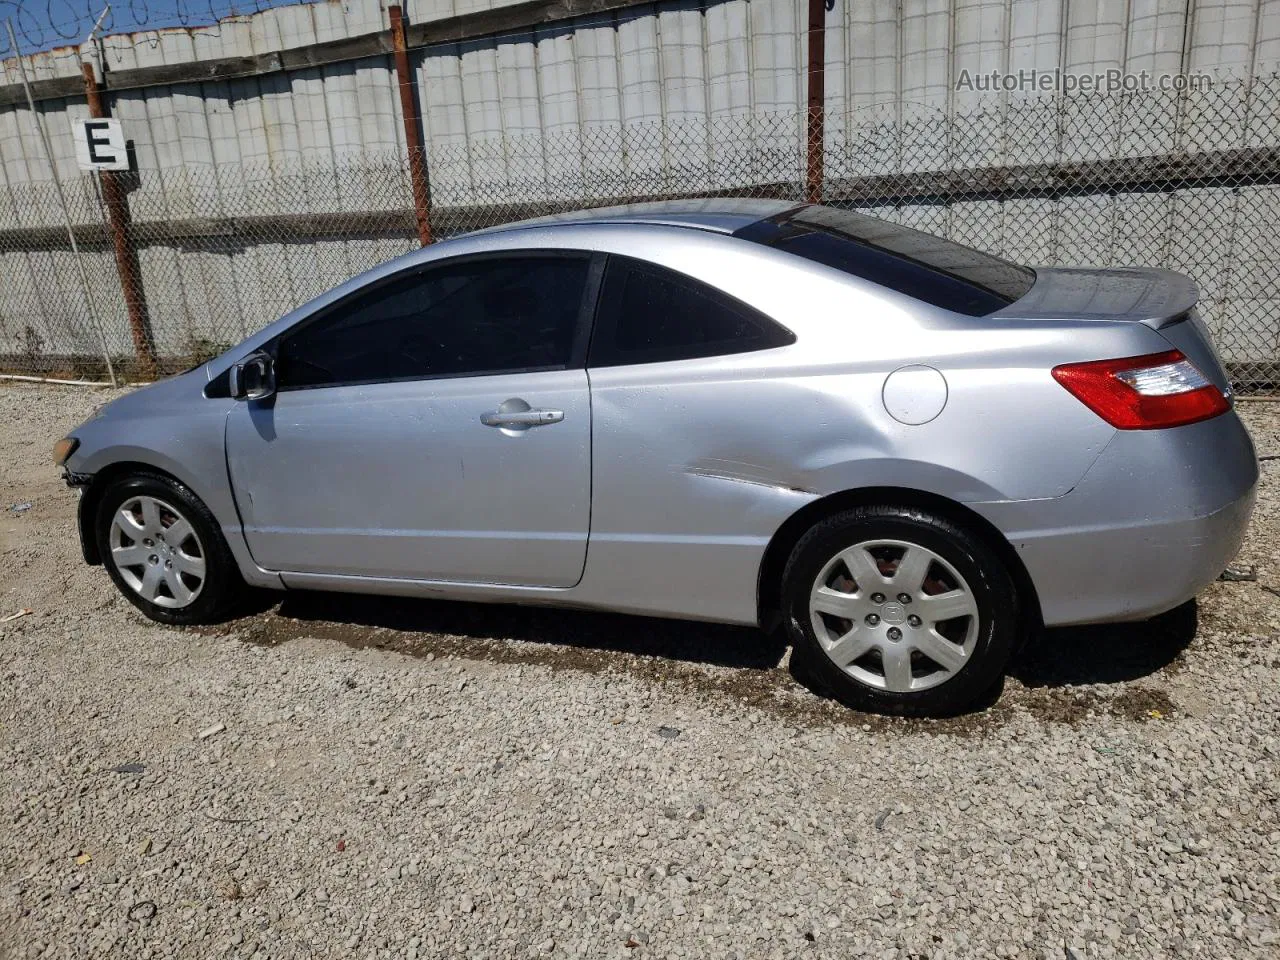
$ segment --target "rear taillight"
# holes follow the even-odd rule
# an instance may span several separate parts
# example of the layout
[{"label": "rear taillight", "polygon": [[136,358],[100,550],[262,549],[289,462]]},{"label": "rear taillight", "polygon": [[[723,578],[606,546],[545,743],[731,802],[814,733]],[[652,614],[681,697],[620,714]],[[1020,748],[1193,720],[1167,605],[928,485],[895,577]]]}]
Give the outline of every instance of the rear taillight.
[{"label": "rear taillight", "polygon": [[1110,424],[1120,429],[1151,429],[1178,426],[1211,418],[1229,410],[1229,400],[1178,350],[1144,356],[1059,365],[1052,370],[1053,377],[1082,402]]}]

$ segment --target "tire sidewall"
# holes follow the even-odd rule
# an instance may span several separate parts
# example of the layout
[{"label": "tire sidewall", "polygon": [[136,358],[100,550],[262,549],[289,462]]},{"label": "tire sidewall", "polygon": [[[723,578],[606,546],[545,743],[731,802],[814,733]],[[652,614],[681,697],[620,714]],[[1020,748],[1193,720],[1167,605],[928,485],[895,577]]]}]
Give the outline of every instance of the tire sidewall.
[{"label": "tire sidewall", "polygon": [[[139,475],[114,482],[100,497],[94,522],[94,532],[103,564],[116,587],[125,598],[150,618],[159,622],[178,625],[201,623],[215,618],[233,585],[234,572],[229,567],[229,552],[206,506],[183,485],[155,475]],[[111,557],[110,530],[114,514],[125,501],[140,495],[153,497],[169,503],[180,511],[195,529],[205,558],[206,576],[200,594],[192,604],[181,608],[168,608],[155,604],[141,596],[124,580]]]},{"label": "tire sidewall", "polygon": [[[969,707],[998,681],[1007,666],[1017,641],[1019,619],[1014,586],[1000,559],[983,542],[961,527],[921,511],[902,508],[863,508],[840,514],[816,526],[797,544],[783,576],[784,615],[794,644],[793,658],[800,655],[809,674],[821,681],[827,692],[848,706],[866,711],[928,716],[952,715]],[[969,660],[952,678],[930,689],[900,693],[873,688],[849,676],[824,653],[809,617],[809,594],[819,573],[837,553],[857,543],[875,540],[898,540],[925,546],[947,561],[966,582],[979,609],[978,637]]]}]

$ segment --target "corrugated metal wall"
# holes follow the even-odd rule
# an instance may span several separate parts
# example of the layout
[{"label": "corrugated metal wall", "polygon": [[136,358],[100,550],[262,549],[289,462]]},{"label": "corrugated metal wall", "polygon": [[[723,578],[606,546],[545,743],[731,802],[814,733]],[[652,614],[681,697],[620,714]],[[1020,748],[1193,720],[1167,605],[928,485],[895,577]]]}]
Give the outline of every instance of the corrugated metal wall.
[{"label": "corrugated metal wall", "polygon": [[[435,152],[499,137],[574,137],[594,126],[661,122],[708,123],[727,116],[802,112],[804,105],[805,0],[725,0],[721,2],[666,2],[482,41],[451,44],[414,52],[427,143]],[[1262,75],[1280,68],[1280,0],[860,0],[838,0],[828,16],[826,75],[828,127],[834,132],[866,126],[871,117],[936,116],[939,120],[989,106],[990,96],[954,90],[953,80],[963,69],[975,74],[1020,69],[1202,71],[1225,77]],[[115,113],[125,121],[143,171],[259,163],[333,162],[364,154],[401,151],[404,144],[389,57],[283,75],[124,92],[115,97]],[[207,28],[106,37],[107,67],[117,70],[232,56],[249,56],[385,28],[385,15],[378,0],[284,6]],[[6,185],[49,179],[22,107],[0,109],[0,165]],[[77,178],[68,124],[86,108],[74,100],[43,105],[63,176]],[[79,75],[80,51],[65,48],[27,58],[32,78]],[[418,0],[407,4],[410,19],[418,22],[500,4],[497,0]],[[1223,131],[1220,117],[1192,118],[1187,136],[1242,136],[1243,125]],[[0,62],[0,82],[17,83],[15,64]],[[484,169],[467,173],[468,183],[494,178],[486,156]],[[1016,152],[963,159],[1016,163]],[[549,179],[556,179],[566,157],[547,157]],[[170,195],[167,216],[195,201]],[[887,170],[899,162],[896,155],[879,161]]]},{"label": "corrugated metal wall", "polygon": [[[446,207],[615,198],[623,181],[634,196],[800,182],[803,173],[807,0],[670,1],[509,35],[412,51],[435,204]],[[887,173],[1083,160],[1167,151],[1278,144],[1277,117],[1226,96],[1212,108],[1160,127],[1127,120],[1108,99],[1054,116],[1053,139],[1045,128],[1043,101],[954,91],[960,70],[1205,71],[1225,79],[1272,73],[1280,63],[1280,0],[837,0],[828,17],[826,72],[828,182]],[[140,176],[129,200],[135,223],[254,215],[403,209],[412,203],[402,165],[405,148],[390,57],[239,80],[176,85],[112,94],[112,108],[135,145]],[[1274,191],[1227,189],[1207,206],[1201,189],[1192,203],[1178,193],[1046,197],[891,208],[886,214],[1027,260],[1100,263],[1195,261],[1224,254],[1241,223],[1274,223]],[[162,350],[195,340],[233,340],[343,278],[414,245],[407,235],[321,240],[311,244],[230,241],[143,245],[139,253],[152,319]],[[385,28],[385,14],[377,0],[281,7],[211,27],[106,38],[105,59],[113,70],[263,53]],[[70,254],[54,250],[0,252],[0,354],[14,349],[25,316],[39,303],[48,343],[88,339]],[[58,224],[56,205],[31,203],[33,186],[50,180],[25,106],[0,108],[0,227]],[[82,100],[39,104],[79,217],[100,221],[93,182],[75,169],[69,123],[87,112]],[[1248,340],[1275,354],[1278,290],[1231,307],[1229,322],[1257,328]],[[130,350],[123,309],[109,296],[115,267],[108,250],[85,254],[101,287],[112,350]],[[497,0],[413,0],[406,5],[411,23],[499,5]],[[77,75],[80,51],[63,49],[28,58],[33,77]],[[1232,271],[1198,269],[1215,325],[1228,322],[1225,292],[1212,288]],[[1259,264],[1280,262],[1280,243],[1271,229],[1249,256]],[[17,82],[16,67],[0,64],[0,81]]]}]

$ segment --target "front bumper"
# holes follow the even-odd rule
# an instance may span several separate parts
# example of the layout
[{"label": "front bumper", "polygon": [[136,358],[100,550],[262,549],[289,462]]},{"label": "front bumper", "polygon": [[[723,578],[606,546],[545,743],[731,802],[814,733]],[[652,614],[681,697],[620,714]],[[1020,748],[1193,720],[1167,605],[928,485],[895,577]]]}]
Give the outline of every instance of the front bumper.
[{"label": "front bumper", "polygon": [[84,487],[78,487],[77,526],[83,558],[86,564],[95,566],[101,564],[101,556],[93,532],[92,524],[93,520],[91,515],[93,505],[89,503],[90,498],[86,497]]},{"label": "front bumper", "polygon": [[64,468],[62,476],[68,487],[76,490],[78,494],[77,515],[77,526],[83,558],[88,565],[101,565],[101,559],[92,528],[92,502],[86,509],[86,503],[90,500],[85,495],[87,488],[92,484],[93,476],[89,474],[79,474]]},{"label": "front bumper", "polygon": [[973,505],[1009,537],[1036,588],[1045,625],[1050,626],[1144,619],[1181,605],[1213,581],[1237,554],[1247,530],[1256,497],[1258,466],[1252,442],[1234,410],[1212,420],[1168,430],[1119,431],[1079,483],[1065,496],[1047,500]]}]

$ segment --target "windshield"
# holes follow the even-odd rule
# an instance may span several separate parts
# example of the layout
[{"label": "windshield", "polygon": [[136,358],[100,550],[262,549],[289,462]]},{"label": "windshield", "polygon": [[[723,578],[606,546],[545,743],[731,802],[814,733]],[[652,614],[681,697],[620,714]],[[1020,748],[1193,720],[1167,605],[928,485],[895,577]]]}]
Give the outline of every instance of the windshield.
[{"label": "windshield", "polygon": [[948,310],[974,316],[987,315],[1010,304],[1027,293],[1036,279],[1034,271],[990,254],[936,236],[850,210],[811,205],[751,224],[734,235],[764,244],[862,278]]}]

